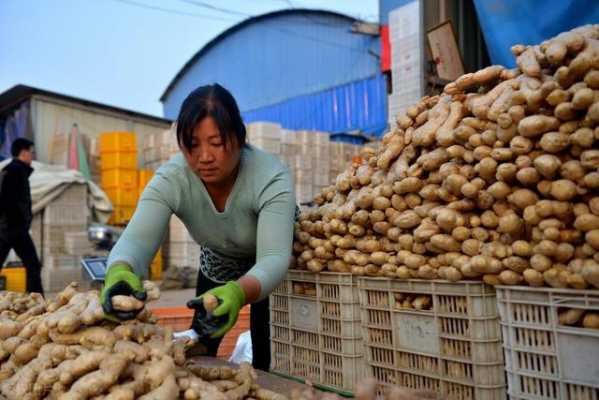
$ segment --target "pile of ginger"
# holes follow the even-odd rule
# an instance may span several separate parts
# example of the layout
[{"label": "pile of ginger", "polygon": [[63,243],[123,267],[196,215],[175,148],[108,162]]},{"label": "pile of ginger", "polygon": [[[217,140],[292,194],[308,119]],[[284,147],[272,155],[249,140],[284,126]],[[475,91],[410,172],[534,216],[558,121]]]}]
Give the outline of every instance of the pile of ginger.
[{"label": "pile of ginger", "polygon": [[[256,374],[249,364],[242,364],[237,368],[219,367],[207,368],[185,359],[185,349],[190,344],[182,340],[174,341],[171,329],[157,325],[150,311],[144,307],[135,320],[117,323],[106,320],[97,291],[79,291],[75,282],[61,292],[51,301],[46,302],[39,294],[23,294],[11,292],[0,292],[0,394],[9,400],[38,399],[77,400],[91,399],[120,400],[139,399],[148,400],[187,399],[239,400],[249,398],[269,400],[283,400],[287,397],[259,387],[256,383]],[[140,307],[136,299],[124,296],[113,299],[113,306],[123,310]],[[145,285],[150,301],[159,297],[159,291],[149,281]]]},{"label": "pile of ginger", "polygon": [[302,214],[296,227],[294,249],[297,268],[318,272],[324,270],[395,279],[481,280],[489,284],[544,286],[556,288],[599,289],[599,25],[587,25],[563,33],[538,45],[516,45],[512,49],[518,67],[510,69],[495,65],[464,75],[445,86],[443,94],[423,98],[400,115],[393,130],[385,135],[378,150],[364,149],[361,161],[354,163],[314,200],[318,207]]}]

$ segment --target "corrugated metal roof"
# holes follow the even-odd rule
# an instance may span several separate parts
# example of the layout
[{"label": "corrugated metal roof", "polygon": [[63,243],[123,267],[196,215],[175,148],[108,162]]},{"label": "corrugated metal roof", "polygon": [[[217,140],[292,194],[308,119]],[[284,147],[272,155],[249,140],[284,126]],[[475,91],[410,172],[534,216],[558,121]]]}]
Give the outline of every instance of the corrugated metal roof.
[{"label": "corrugated metal roof", "polygon": [[23,101],[28,99],[35,95],[39,95],[75,103],[80,104],[84,106],[93,107],[130,116],[166,124],[170,124],[172,121],[168,119],[148,114],[121,108],[114,106],[96,102],[68,95],[37,88],[25,85],[16,85],[0,94],[0,115],[7,111],[12,109]]},{"label": "corrugated metal roof", "polygon": [[248,111],[276,104],[295,97],[316,93],[352,82],[372,77],[379,72],[379,37],[355,33],[351,27],[357,20],[337,13],[309,10],[296,10],[272,13],[259,19],[260,23],[243,23],[203,48],[182,70],[162,98],[165,117],[175,119],[178,113],[181,103],[190,92],[199,86],[217,82],[231,91],[237,101],[241,111]]},{"label": "corrugated metal roof", "polygon": [[263,14],[249,18],[227,29],[218,35],[202,47],[178,72],[168,85],[159,100],[163,102],[173,87],[179,80],[190,68],[195,62],[212,48],[227,37],[251,24],[257,23],[269,19],[287,15],[305,15],[309,17],[311,15],[326,15],[345,18],[350,22],[354,22],[358,19],[339,13],[326,10],[292,8]]}]

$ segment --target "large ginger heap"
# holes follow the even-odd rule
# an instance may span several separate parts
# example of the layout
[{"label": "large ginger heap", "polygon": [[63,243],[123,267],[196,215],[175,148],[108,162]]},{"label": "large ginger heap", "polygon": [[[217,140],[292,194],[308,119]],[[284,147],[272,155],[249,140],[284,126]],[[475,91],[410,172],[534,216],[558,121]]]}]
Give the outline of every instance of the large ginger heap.
[{"label": "large ginger heap", "polygon": [[[125,400],[138,398],[146,400],[175,399],[208,399],[239,400],[250,396],[256,399],[281,400],[285,397],[261,388],[255,384],[255,373],[249,365],[243,365],[237,370],[229,368],[204,368],[196,366],[185,366],[185,343],[181,341],[173,342],[171,330],[155,324],[149,311],[145,308],[135,321],[117,324],[105,320],[97,291],[79,292],[76,284],[71,284],[52,301],[47,303],[37,294],[27,295],[0,291],[0,394],[8,399],[29,400],[49,398],[61,400],[98,399]],[[118,298],[112,305],[125,309],[136,306],[134,299]],[[154,286],[145,285],[151,300],[157,298],[159,293]]]},{"label": "large ginger heap", "polygon": [[384,137],[380,151],[363,152],[363,162],[352,166],[337,178],[335,186],[325,189],[316,199],[319,208],[302,215],[296,228],[294,248],[298,267],[316,272],[324,270],[403,279],[481,279],[490,284],[522,284],[563,288],[599,288],[599,93],[599,25],[588,25],[562,34],[537,46],[516,45],[512,48],[518,67],[514,69],[492,66],[464,75],[446,86],[442,95],[424,98],[397,118],[397,127]]}]

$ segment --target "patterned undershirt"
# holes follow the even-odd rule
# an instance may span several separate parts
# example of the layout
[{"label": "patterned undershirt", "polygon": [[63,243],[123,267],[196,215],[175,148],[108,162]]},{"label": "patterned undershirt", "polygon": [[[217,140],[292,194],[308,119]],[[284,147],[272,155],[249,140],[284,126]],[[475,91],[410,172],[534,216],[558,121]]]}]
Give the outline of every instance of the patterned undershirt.
[{"label": "patterned undershirt", "polygon": [[[219,283],[224,283],[238,279],[250,270],[255,265],[255,259],[243,259],[227,256],[205,247],[201,247],[199,267],[202,274],[214,282]],[[295,221],[299,221],[300,209],[296,205],[295,214]]]}]

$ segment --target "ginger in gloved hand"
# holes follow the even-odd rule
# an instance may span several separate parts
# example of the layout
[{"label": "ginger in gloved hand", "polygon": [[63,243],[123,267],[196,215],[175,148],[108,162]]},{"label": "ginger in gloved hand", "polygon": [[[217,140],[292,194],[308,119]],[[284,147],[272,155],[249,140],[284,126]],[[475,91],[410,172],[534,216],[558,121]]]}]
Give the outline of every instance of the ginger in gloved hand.
[{"label": "ginger in gloved hand", "polygon": [[[115,264],[110,266],[106,274],[104,285],[101,291],[100,298],[103,308],[107,318],[116,322],[121,321],[134,319],[143,309],[143,304],[148,296],[140,279],[133,271],[131,267],[125,264]],[[123,297],[132,297],[132,299],[123,299]],[[116,305],[114,301],[116,296]],[[138,302],[133,304],[136,300]]]}]

